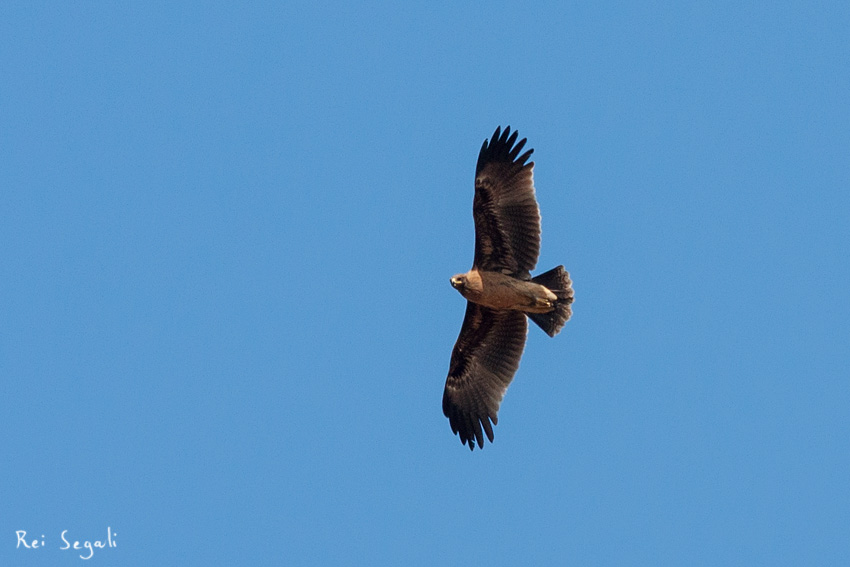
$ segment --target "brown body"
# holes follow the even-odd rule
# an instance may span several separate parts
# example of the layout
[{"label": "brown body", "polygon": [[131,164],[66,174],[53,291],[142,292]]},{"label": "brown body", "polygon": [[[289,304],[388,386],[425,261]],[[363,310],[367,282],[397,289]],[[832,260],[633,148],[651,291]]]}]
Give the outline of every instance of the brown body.
[{"label": "brown body", "polygon": [[466,273],[453,276],[450,280],[453,286],[468,300],[478,304],[495,309],[504,309],[515,310],[530,313],[546,313],[553,310],[557,296],[550,290],[544,286],[530,281],[525,281],[498,272],[488,271],[482,271],[475,268]]}]

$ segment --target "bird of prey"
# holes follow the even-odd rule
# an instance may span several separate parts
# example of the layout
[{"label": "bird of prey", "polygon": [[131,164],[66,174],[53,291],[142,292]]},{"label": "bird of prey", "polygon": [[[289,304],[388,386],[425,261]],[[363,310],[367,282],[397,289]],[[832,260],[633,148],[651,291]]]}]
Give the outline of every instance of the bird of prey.
[{"label": "bird of prey", "polygon": [[533,161],[526,163],[532,153],[531,149],[520,155],[527,139],[516,142],[518,132],[498,127],[490,140],[485,140],[480,151],[476,168],[473,213],[475,228],[475,245],[473,266],[468,272],[453,276],[449,282],[468,300],[465,317],[452,354],[442,404],[452,430],[473,451],[476,443],[483,449],[485,434],[492,443],[498,410],[504,395],[517,370],[526,341],[528,317],[553,338],[570,317],[574,293],[569,275],[562,265],[533,278],[530,273],[537,263],[540,245],[540,216],[532,178]]}]

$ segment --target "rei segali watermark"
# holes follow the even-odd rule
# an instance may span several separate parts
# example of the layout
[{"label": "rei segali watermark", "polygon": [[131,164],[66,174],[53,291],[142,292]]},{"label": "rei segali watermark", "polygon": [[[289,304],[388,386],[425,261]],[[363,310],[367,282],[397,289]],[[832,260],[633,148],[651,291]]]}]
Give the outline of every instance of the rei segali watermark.
[{"label": "rei segali watermark", "polygon": [[117,533],[112,531],[111,527],[107,527],[105,540],[86,540],[81,542],[69,535],[69,530],[63,530],[59,535],[58,542],[53,543],[43,534],[38,537],[28,536],[26,530],[16,530],[17,543],[16,549],[38,550],[53,547],[61,551],[66,551],[77,553],[81,559],[86,560],[91,559],[97,550],[117,548]]}]

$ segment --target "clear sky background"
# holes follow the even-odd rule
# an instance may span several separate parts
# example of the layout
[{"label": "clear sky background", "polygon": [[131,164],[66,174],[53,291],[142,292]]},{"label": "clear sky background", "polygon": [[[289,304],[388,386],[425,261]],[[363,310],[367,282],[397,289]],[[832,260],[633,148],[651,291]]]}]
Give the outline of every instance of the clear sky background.
[{"label": "clear sky background", "polygon": [[[99,540],[111,527],[119,547],[96,551],[91,565],[848,565],[850,560],[850,10],[848,2],[486,3],[312,3],[3,3],[0,7],[0,421],[4,465],[0,469],[0,563],[4,565],[79,565],[60,539]],[[575,283],[574,317],[554,340],[531,327],[523,361],[501,408],[495,443],[473,453],[458,443],[440,409],[443,385],[466,303],[447,281],[471,266],[473,174],[478,150],[497,125],[509,124],[530,140],[544,228],[539,271],[564,263]],[[44,549],[16,549],[16,530],[46,541]]]}]

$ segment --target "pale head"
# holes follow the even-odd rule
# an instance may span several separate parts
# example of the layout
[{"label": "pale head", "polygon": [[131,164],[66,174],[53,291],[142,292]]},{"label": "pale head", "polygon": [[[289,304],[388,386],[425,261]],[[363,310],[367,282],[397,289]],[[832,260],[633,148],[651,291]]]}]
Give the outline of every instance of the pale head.
[{"label": "pale head", "polygon": [[481,277],[477,270],[473,269],[466,273],[453,275],[450,279],[450,282],[452,286],[465,296],[469,293],[480,293],[483,288]]}]

